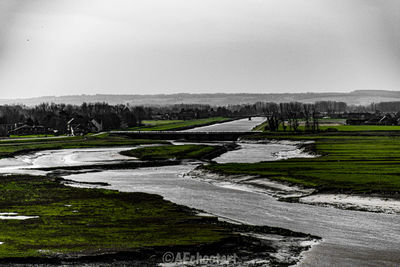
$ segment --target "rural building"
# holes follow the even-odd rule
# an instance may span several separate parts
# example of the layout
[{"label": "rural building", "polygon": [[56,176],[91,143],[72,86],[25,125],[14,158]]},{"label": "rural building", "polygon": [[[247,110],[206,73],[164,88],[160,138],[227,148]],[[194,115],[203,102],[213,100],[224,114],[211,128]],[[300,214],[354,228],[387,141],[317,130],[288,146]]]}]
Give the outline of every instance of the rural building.
[{"label": "rural building", "polygon": [[55,133],[53,129],[50,129],[40,125],[32,125],[34,126],[26,125],[26,124],[9,131],[8,134],[11,135],[38,135],[49,134],[53,134]]},{"label": "rural building", "polygon": [[92,132],[99,132],[103,130],[103,126],[102,123],[94,119],[87,121],[81,118],[73,118],[67,122],[67,133],[73,136],[82,135]]},{"label": "rural building", "polygon": [[400,125],[400,117],[396,114],[392,114],[388,113],[383,115],[379,113],[350,113],[346,122],[346,124],[351,125]]}]

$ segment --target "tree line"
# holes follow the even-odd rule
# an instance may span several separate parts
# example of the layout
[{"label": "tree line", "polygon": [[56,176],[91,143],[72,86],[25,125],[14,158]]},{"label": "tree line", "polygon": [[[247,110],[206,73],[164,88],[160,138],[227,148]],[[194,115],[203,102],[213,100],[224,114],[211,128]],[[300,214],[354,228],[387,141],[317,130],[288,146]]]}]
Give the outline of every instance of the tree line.
[{"label": "tree line", "polygon": [[345,102],[327,101],[319,101],[312,104],[293,102],[284,103],[262,102],[247,104],[220,106],[214,106],[206,104],[179,104],[160,106],[132,106],[128,104],[112,105],[105,103],[84,103],[80,105],[45,103],[32,107],[20,105],[6,105],[0,106],[0,125],[13,125],[18,124],[39,125],[56,130],[60,133],[66,133],[68,121],[74,118],[84,123],[94,119],[102,124],[104,130],[127,128],[141,125],[143,120],[158,119],[164,120],[166,119],[181,120],[198,119],[212,117],[229,117],[266,116],[270,130],[274,131],[279,129],[295,131],[299,130],[299,121],[304,120],[305,131],[318,131],[318,119],[324,116],[334,117],[353,112],[374,112],[378,110],[382,112],[395,112],[400,111],[400,102],[388,102],[374,103],[364,106],[348,106]]},{"label": "tree line", "polygon": [[319,131],[319,122],[318,124],[319,114],[316,104],[307,104],[295,102],[291,102],[289,103],[265,103],[264,107],[265,115],[267,119],[268,125],[268,129],[272,131],[277,131],[280,129],[280,125],[285,132],[288,127],[290,131],[298,131],[299,127],[299,121],[300,119],[304,120],[304,126],[305,131]]},{"label": "tree line", "polygon": [[65,133],[67,130],[67,122],[73,118],[78,120],[82,123],[86,123],[93,119],[94,119],[102,123],[103,129],[107,130],[120,128],[122,126],[130,127],[138,125],[140,122],[140,117],[144,112],[143,107],[130,107],[126,105],[110,105],[106,103],[97,103],[89,104],[84,102],[81,106],[61,104],[52,104],[45,103],[32,107],[28,107],[20,105],[10,105],[0,106],[0,124],[4,125],[21,124],[26,124],[30,126],[39,125],[56,130],[61,133]]},{"label": "tree line", "polygon": [[142,120],[151,119],[176,119],[181,120],[198,119],[212,117],[228,117],[267,116],[271,128],[276,128],[276,125],[281,124],[286,127],[285,122],[287,119],[289,128],[296,130],[298,126],[298,119],[302,118],[306,118],[306,125],[313,129],[317,127],[315,118],[318,111],[341,112],[343,109],[343,103],[331,102],[318,102],[314,104],[303,104],[295,102],[278,104],[265,102],[258,102],[254,104],[248,104],[221,106],[213,106],[205,104],[178,104],[162,106],[131,106],[128,104],[112,105],[105,103],[84,103],[80,105],[45,103],[31,107],[20,105],[6,105],[0,106],[0,125],[26,124],[31,126],[38,125],[53,129],[61,133],[66,133],[67,129],[67,123],[73,118],[78,120],[82,123],[86,123],[93,119],[102,123],[103,129],[108,130],[134,127],[142,124]]}]

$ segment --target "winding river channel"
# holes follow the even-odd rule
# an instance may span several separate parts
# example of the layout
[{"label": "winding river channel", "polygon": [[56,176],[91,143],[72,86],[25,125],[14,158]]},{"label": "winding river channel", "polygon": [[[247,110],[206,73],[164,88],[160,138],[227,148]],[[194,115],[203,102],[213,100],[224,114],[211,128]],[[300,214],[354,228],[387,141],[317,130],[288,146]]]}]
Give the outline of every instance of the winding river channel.
[{"label": "winding river channel", "polygon": [[[189,174],[199,163],[189,162],[182,165],[133,169],[129,170],[101,170],[73,174],[63,177],[70,180],[86,182],[105,182],[111,185],[103,187],[130,192],[145,192],[158,194],[173,202],[195,208],[225,218],[249,224],[275,226],[319,236],[324,239],[304,254],[299,266],[400,266],[400,215],[344,210],[331,207],[325,207],[296,203],[282,202],[267,194],[256,191],[243,186],[225,182],[212,182],[194,177]],[[0,173],[18,173],[43,174],[47,173],[36,169],[42,167],[50,167],[97,164],[106,162],[116,162],[133,159],[118,154],[119,152],[130,148],[108,148],[104,149],[77,149],[46,151],[0,160]],[[219,162],[247,162],[275,160],[285,157],[309,156],[303,153],[293,144],[287,143],[255,144],[242,143],[240,149],[228,152],[216,160]],[[217,131],[221,129],[232,129],[236,126],[245,131],[250,130],[261,118],[252,121],[240,120],[224,124],[214,125],[212,130]]]}]

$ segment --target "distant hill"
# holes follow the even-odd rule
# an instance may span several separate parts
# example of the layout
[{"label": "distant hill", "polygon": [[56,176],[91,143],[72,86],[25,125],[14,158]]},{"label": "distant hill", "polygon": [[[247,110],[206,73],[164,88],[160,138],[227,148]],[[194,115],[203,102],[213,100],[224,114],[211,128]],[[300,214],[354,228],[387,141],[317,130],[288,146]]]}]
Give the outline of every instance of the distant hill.
[{"label": "distant hill", "polygon": [[400,91],[368,90],[358,90],[348,93],[304,93],[260,94],[224,94],[220,93],[214,94],[168,94],[146,95],[109,95],[105,94],[60,96],[59,97],[49,96],[21,99],[0,99],[0,105],[9,104],[22,104],[30,106],[39,104],[44,102],[51,103],[81,104],[84,102],[90,103],[97,102],[106,102],[110,104],[124,104],[128,103],[132,105],[156,105],[177,104],[184,103],[199,104],[222,105],[255,103],[259,101],[278,102],[285,102],[296,101],[306,103],[312,103],[316,101],[328,100],[345,102],[348,104],[369,104],[373,102],[400,101]]}]

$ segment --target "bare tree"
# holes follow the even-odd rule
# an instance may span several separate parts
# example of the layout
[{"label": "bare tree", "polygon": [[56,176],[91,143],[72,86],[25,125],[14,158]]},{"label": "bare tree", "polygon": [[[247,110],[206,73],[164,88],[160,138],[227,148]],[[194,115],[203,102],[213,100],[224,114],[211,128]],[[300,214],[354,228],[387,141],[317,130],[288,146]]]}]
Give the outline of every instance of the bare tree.
[{"label": "bare tree", "polygon": [[311,125],[310,123],[312,111],[312,104],[303,104],[303,111],[305,122],[305,131],[310,131],[311,129]]},{"label": "bare tree", "polygon": [[283,103],[283,107],[284,113],[286,116],[289,124],[290,130],[294,131],[298,131],[298,128],[299,124],[298,119],[302,117],[302,104],[297,102],[291,102],[289,103]]},{"label": "bare tree", "polygon": [[311,107],[312,124],[312,131],[314,132],[319,131],[319,130],[318,113],[317,108],[315,104],[314,103]]},{"label": "bare tree", "polygon": [[279,106],[275,103],[267,103],[265,107],[265,114],[267,118],[269,130],[272,131],[278,131],[279,129],[281,115],[280,113]]}]

